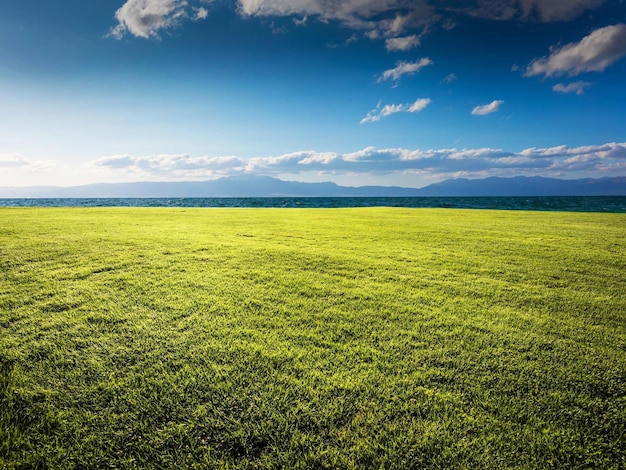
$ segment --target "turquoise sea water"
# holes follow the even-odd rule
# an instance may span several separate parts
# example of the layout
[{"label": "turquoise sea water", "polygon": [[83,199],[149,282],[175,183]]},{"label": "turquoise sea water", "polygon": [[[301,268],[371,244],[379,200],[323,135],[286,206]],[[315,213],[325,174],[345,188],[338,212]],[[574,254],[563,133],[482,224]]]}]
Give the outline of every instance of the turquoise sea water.
[{"label": "turquoise sea water", "polygon": [[602,196],[556,197],[549,197],[318,197],[279,197],[257,198],[114,198],[0,199],[0,206],[27,207],[238,207],[261,208],[323,208],[368,207],[450,208],[553,211],[601,212],[626,213],[626,196]]}]

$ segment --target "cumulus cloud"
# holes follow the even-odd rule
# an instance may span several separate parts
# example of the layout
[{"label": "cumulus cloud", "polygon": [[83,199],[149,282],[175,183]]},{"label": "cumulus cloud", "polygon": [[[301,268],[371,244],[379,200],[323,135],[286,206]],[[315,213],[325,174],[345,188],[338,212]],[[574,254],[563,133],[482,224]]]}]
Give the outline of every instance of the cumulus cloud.
[{"label": "cumulus cloud", "polygon": [[239,10],[242,15],[270,17],[275,16],[290,16],[311,18],[324,22],[337,21],[345,27],[361,33],[372,40],[381,39],[386,41],[387,49],[391,51],[406,51],[420,44],[420,37],[427,32],[428,26],[439,19],[434,7],[426,0],[352,0],[340,1],[318,0],[238,0]]},{"label": "cumulus cloud", "polygon": [[498,111],[500,106],[505,102],[501,100],[495,100],[490,103],[482,106],[477,106],[472,110],[471,115],[485,115],[493,113]]},{"label": "cumulus cloud", "polygon": [[184,19],[202,20],[208,16],[207,8],[190,6],[188,0],[127,0],[125,4],[116,11],[115,16],[118,24],[110,30],[109,35],[117,39],[121,39],[127,33],[144,38],[159,38],[159,31],[167,29],[177,25]]},{"label": "cumulus cloud", "polygon": [[[310,18],[324,22],[335,21],[372,39],[384,39],[389,51],[405,51],[419,45],[420,37],[427,32],[429,26],[438,23],[444,29],[451,29],[456,23],[458,14],[495,20],[514,20],[548,22],[570,20],[606,2],[606,0],[400,0],[237,0],[236,4],[239,13],[244,16],[279,17],[294,17],[294,23],[304,26]],[[128,0],[115,14],[118,24],[110,30],[110,37],[122,38],[126,33],[145,38],[158,38],[160,31],[176,26],[184,20],[201,20],[207,18],[208,10],[200,5],[208,3],[212,0]]]},{"label": "cumulus cloud", "polygon": [[398,34],[408,27],[414,24],[420,16],[430,16],[431,9],[424,0],[355,0],[339,1],[317,0],[238,0],[239,10],[245,16],[289,16],[316,17],[324,21],[338,21],[351,28],[378,31],[386,35]]},{"label": "cumulus cloud", "polygon": [[573,82],[566,85],[562,83],[558,83],[552,87],[553,91],[564,93],[574,93],[578,95],[582,95],[587,87],[591,85],[591,83],[583,81],[576,81],[578,82]]},{"label": "cumulus cloud", "polygon": [[216,157],[192,157],[186,154],[172,155],[162,154],[160,155],[147,156],[117,155],[104,157],[90,162],[93,166],[117,170],[144,176],[155,177],[181,178],[200,177],[212,177],[244,171],[249,162],[242,158],[230,156]]},{"label": "cumulus cloud", "polygon": [[[388,32],[401,31],[410,24],[414,16],[424,17],[429,15],[451,13],[497,20],[509,20],[516,19],[528,21],[550,22],[571,20],[590,10],[598,7],[608,0],[423,0],[353,0],[339,1],[317,0],[239,0],[239,7],[243,14],[268,16],[283,15],[316,15],[325,20],[341,20],[348,24],[359,24],[366,19],[372,20],[376,16],[381,17],[386,13],[391,19],[386,18]],[[395,16],[388,15],[395,12]],[[446,24],[450,24],[449,18]]]},{"label": "cumulus cloud", "polygon": [[497,20],[509,20],[516,19],[530,21],[550,22],[571,20],[592,9],[599,7],[608,0],[467,0],[460,2],[456,0],[353,0],[339,1],[317,0],[238,0],[239,10],[245,15],[274,16],[319,16],[323,21],[338,20],[349,26],[363,28],[376,28],[387,35],[398,35],[420,21],[437,16],[444,19],[444,27],[450,28],[451,20],[445,17],[452,13]]},{"label": "cumulus cloud", "polygon": [[374,109],[368,112],[368,113],[360,122],[361,124],[380,121],[380,119],[399,112],[416,113],[421,111],[427,107],[432,101],[428,98],[419,98],[414,103],[402,104],[388,104],[381,107],[381,103]]},{"label": "cumulus cloud", "polygon": [[416,35],[411,35],[402,37],[388,38],[386,41],[386,49],[389,51],[407,51],[415,47],[420,45],[420,38]]},{"label": "cumulus cloud", "polygon": [[274,156],[258,157],[246,159],[239,157],[194,157],[187,155],[170,155],[140,156],[122,155],[101,158],[93,162],[97,166],[120,172],[127,172],[153,179],[196,179],[241,174],[297,174],[310,172],[344,174],[380,174],[397,172],[430,174],[438,176],[485,176],[497,174],[563,175],[574,172],[609,174],[626,170],[626,142],[576,147],[560,146],[545,148],[529,148],[516,153],[492,148],[464,149],[425,149],[387,148],[379,149],[370,146],[354,152],[341,154],[333,152],[301,151]]},{"label": "cumulus cloud", "polygon": [[330,152],[300,151],[290,153],[277,156],[265,157],[257,157],[249,159],[244,171],[251,173],[273,173],[285,171],[296,173],[321,169],[326,168],[342,166],[337,164],[339,157],[338,153]]},{"label": "cumulus cloud", "polygon": [[255,167],[280,173],[299,172],[312,170],[357,173],[386,172],[413,172],[430,173],[436,175],[450,175],[462,173],[466,175],[513,174],[562,174],[576,171],[609,173],[626,165],[626,142],[623,143],[608,143],[603,145],[574,147],[560,146],[545,148],[529,148],[519,152],[509,152],[502,149],[487,148],[469,149],[433,149],[427,150],[399,148],[378,149],[374,147],[368,147],[355,152],[343,154],[318,154],[325,156],[315,159],[315,164],[303,165],[302,160],[310,161],[315,152],[295,153],[276,158],[257,159]]},{"label": "cumulus cloud", "polygon": [[564,146],[553,149],[531,149],[530,154],[541,157],[545,155],[553,160],[550,167],[552,170],[565,171],[569,172],[574,171],[580,171],[597,172],[610,171],[624,166],[626,162],[626,143],[610,143],[599,146],[585,146],[574,148],[569,148]]},{"label": "cumulus cloud", "polygon": [[600,6],[608,0],[413,0],[347,0],[343,1],[325,0],[238,0],[238,9],[241,14],[247,16],[294,16],[302,18],[313,18],[323,22],[336,21],[351,29],[363,31],[363,34],[371,39],[384,39],[388,50],[393,51],[407,51],[419,45],[421,37],[428,32],[430,25],[439,24],[442,29],[450,29],[454,27],[459,15],[496,20],[513,20],[543,22],[565,21],[573,19],[584,13]]},{"label": "cumulus cloud", "polygon": [[398,62],[394,68],[386,70],[383,73],[379,78],[378,81],[379,82],[390,80],[398,81],[403,75],[411,75],[416,73],[420,70],[425,67],[433,64],[434,62],[428,58],[423,58],[418,61],[414,62]]},{"label": "cumulus cloud", "polygon": [[529,76],[543,75],[547,77],[558,76],[575,76],[585,72],[601,72],[614,63],[626,54],[626,24],[619,24],[597,29],[577,43],[570,43],[558,48],[553,49],[550,55],[533,60],[528,66],[524,75]]}]

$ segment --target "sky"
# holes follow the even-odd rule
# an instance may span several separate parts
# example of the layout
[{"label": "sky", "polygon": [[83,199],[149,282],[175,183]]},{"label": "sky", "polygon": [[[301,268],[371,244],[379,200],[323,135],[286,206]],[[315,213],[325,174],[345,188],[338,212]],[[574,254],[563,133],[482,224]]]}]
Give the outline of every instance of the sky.
[{"label": "sky", "polygon": [[420,187],[449,178],[482,178],[490,176],[543,176],[563,178],[626,176],[626,1],[620,0],[293,0],[0,0],[0,186],[70,185],[141,181],[196,181],[243,174],[258,174],[299,181],[329,181],[352,186],[376,184]]}]

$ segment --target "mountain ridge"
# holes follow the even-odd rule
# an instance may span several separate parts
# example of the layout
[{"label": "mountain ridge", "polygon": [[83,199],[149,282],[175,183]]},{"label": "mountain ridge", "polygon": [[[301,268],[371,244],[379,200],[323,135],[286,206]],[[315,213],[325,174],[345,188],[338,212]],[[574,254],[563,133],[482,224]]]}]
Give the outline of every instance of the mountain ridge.
[{"label": "mountain ridge", "polygon": [[414,188],[394,186],[341,186],[333,182],[308,183],[282,180],[268,176],[242,175],[206,181],[174,182],[101,183],[66,187],[44,186],[20,187],[0,187],[0,198],[98,198],[227,197],[442,197],[521,196],[626,196],[626,177],[606,177],[597,179],[587,178],[570,180],[553,178],[520,176],[508,178],[500,177],[490,177],[482,179],[449,179],[420,188]]}]

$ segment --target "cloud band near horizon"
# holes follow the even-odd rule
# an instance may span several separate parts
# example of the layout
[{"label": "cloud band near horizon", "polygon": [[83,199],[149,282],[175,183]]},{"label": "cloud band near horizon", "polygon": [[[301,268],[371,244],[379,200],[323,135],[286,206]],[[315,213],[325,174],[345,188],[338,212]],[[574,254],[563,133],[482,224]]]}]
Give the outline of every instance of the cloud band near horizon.
[{"label": "cloud band near horizon", "polygon": [[545,148],[529,148],[516,153],[494,148],[425,150],[398,148],[377,149],[371,146],[352,153],[301,151],[275,156],[246,158],[234,156],[214,157],[193,157],[187,154],[143,156],[121,155],[104,157],[90,162],[93,166],[126,173],[131,173],[148,178],[171,179],[207,178],[240,174],[296,174],[310,172],[333,174],[384,174],[396,172],[421,173],[445,177],[456,176],[481,177],[496,175],[517,175],[527,173],[560,176],[582,171],[604,175],[614,175],[619,172],[626,173],[626,142],[576,147],[560,146]]}]

